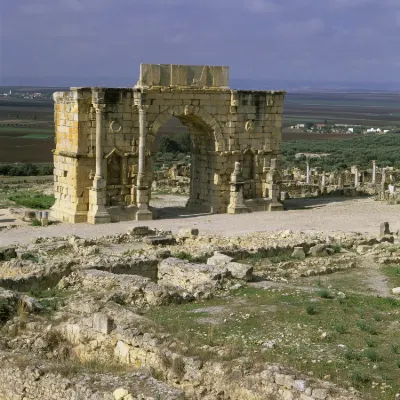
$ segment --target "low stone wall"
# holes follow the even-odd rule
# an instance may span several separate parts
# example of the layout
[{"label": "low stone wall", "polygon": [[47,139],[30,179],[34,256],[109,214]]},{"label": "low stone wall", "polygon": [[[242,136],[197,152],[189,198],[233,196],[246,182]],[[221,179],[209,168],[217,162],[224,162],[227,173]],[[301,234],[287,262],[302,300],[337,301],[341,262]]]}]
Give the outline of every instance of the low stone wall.
[{"label": "low stone wall", "polygon": [[[182,391],[171,387],[151,377],[138,373],[127,373],[122,376],[107,374],[97,374],[81,373],[67,378],[56,372],[51,372],[51,368],[44,369],[35,364],[40,363],[39,359],[35,363],[28,360],[29,366],[10,365],[10,360],[7,361],[7,356],[1,355],[0,374],[0,400],[116,400],[156,399],[171,400],[181,400],[185,398]],[[118,398],[117,393],[126,394]]]}]

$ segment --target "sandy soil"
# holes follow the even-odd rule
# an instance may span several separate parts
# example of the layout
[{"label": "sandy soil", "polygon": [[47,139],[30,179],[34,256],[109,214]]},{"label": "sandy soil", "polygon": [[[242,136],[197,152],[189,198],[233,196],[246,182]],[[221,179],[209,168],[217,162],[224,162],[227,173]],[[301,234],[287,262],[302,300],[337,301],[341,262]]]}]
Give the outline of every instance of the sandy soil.
[{"label": "sandy soil", "polygon": [[[194,227],[198,228],[201,233],[208,233],[224,235],[238,235],[250,232],[282,230],[323,231],[328,233],[333,231],[358,232],[373,234],[379,234],[379,223],[388,221],[392,230],[400,229],[399,206],[393,206],[381,203],[368,198],[342,198],[294,199],[287,202],[287,210],[283,212],[261,212],[234,216],[226,214],[192,216],[187,214],[184,209],[177,207],[185,202],[185,198],[181,196],[165,196],[170,207],[161,211],[171,217],[164,219],[138,222],[134,221],[100,225],[78,224],[68,224],[62,223],[45,227],[22,226],[0,232],[0,246],[16,243],[28,243],[34,238],[40,236],[63,236],[75,234],[81,237],[93,237],[126,232],[130,228],[143,225],[175,232],[181,228]],[[3,219],[8,219],[8,215],[1,209],[0,225]]]}]

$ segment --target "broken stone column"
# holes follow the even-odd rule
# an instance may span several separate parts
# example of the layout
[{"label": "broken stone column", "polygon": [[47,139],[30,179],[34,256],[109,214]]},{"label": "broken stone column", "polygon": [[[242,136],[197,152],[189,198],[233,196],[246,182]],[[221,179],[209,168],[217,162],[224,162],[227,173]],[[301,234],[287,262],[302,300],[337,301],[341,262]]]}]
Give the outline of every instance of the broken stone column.
[{"label": "broken stone column", "polygon": [[327,191],[326,188],[326,178],[325,171],[322,172],[321,181],[321,188],[320,188],[322,196],[323,195],[325,195]]},{"label": "broken stone column", "polygon": [[341,189],[342,189],[344,185],[343,180],[343,174],[341,173],[339,173],[338,180],[338,188]]},{"label": "broken stone column", "polygon": [[309,184],[310,184],[310,168],[309,161],[307,161],[306,166],[306,183]]},{"label": "broken stone column", "polygon": [[391,233],[389,228],[389,224],[388,222],[384,222],[380,224],[380,236],[390,235]]},{"label": "broken stone column", "polygon": [[372,183],[375,184],[376,182],[376,160],[372,160]]},{"label": "broken stone column", "polygon": [[358,166],[354,166],[354,184],[355,188],[359,187],[359,171]]},{"label": "broken stone column", "polygon": [[97,88],[92,90],[92,102],[96,112],[96,172],[93,181],[93,185],[89,192],[89,203],[88,222],[93,224],[106,223],[111,222],[111,218],[106,209],[106,180],[104,179],[103,162],[103,114],[106,106],[104,103],[104,91]]},{"label": "broken stone column", "polygon": [[227,213],[232,214],[246,213],[249,212],[248,208],[245,206],[244,201],[243,194],[244,180],[242,176],[241,166],[240,162],[235,162],[235,167],[230,179],[230,202],[227,209]]},{"label": "broken stone column", "polygon": [[47,211],[42,211],[41,214],[41,219],[40,219],[42,227],[43,226],[48,226],[49,222],[48,216],[49,218],[49,212]]},{"label": "broken stone column", "polygon": [[[137,202],[138,210],[136,214],[136,221],[147,220],[151,220],[153,217],[152,213],[149,209],[149,205],[148,184],[145,171],[146,145],[146,136],[147,132],[146,125],[146,109],[144,105],[139,103],[138,107],[139,115],[139,160],[138,165],[137,188]],[[140,102],[142,103],[144,101],[143,94],[141,92]]]}]

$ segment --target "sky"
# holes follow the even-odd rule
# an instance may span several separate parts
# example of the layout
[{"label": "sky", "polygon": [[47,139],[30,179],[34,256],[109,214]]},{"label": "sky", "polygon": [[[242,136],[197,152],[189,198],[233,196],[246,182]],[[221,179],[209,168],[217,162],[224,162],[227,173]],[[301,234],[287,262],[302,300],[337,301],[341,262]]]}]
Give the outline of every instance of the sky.
[{"label": "sky", "polygon": [[35,78],[52,77],[123,77],[136,84],[140,63],[229,65],[231,78],[262,80],[280,80],[347,81],[400,82],[400,0],[0,0],[0,78],[15,76]]}]

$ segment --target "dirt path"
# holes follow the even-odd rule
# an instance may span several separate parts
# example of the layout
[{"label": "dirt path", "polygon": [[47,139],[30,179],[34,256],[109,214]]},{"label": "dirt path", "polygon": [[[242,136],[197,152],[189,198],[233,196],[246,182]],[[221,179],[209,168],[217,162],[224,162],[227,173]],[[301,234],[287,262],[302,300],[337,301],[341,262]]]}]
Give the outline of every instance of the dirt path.
[{"label": "dirt path", "polygon": [[[368,198],[340,198],[317,199],[294,199],[287,202],[288,210],[284,212],[262,212],[237,215],[233,216],[226,214],[191,216],[186,214],[178,218],[170,218],[159,220],[140,222],[133,221],[101,225],[77,224],[59,224],[46,227],[40,227],[24,226],[0,232],[0,246],[15,243],[28,243],[33,238],[40,236],[65,236],[74,234],[83,237],[94,237],[122,233],[135,226],[148,225],[146,226],[177,232],[180,228],[195,227],[202,233],[237,236],[251,232],[284,230],[305,231],[322,231],[327,233],[336,231],[349,232],[359,232],[378,235],[380,222],[389,221],[391,229],[395,230],[400,227],[400,207],[380,203]],[[175,203],[179,203],[176,199]]]}]

